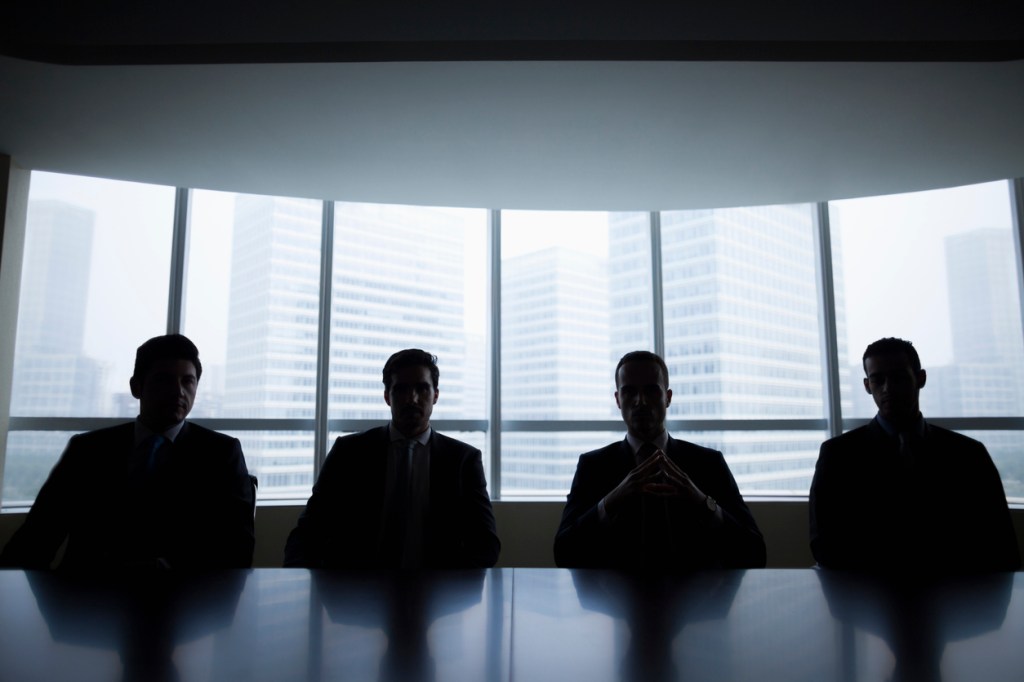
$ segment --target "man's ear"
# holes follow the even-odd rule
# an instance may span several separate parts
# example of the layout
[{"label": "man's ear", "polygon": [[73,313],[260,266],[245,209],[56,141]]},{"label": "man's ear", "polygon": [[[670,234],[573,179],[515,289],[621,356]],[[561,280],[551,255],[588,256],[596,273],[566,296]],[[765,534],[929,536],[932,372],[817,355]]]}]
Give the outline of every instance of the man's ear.
[{"label": "man's ear", "polygon": [[671,406],[672,390],[670,389],[666,389],[666,407]]},{"label": "man's ear", "polygon": [[618,408],[621,410],[621,403],[619,397],[619,392],[616,390],[614,393],[615,400]]},{"label": "man's ear", "polygon": [[141,382],[137,380],[135,376],[132,376],[129,381],[130,388],[132,396],[137,399],[140,399],[142,394],[142,389],[143,387]]},{"label": "man's ear", "polygon": [[384,389],[384,399],[386,403],[390,408],[391,405],[390,398],[388,389]]},{"label": "man's ear", "polygon": [[864,377],[863,381],[863,385],[865,390],[868,394],[872,393],[870,388],[868,379]]},{"label": "man's ear", "polygon": [[439,396],[439,389],[435,388],[433,392],[433,400],[432,404],[436,404],[438,400]]},{"label": "man's ear", "polygon": [[916,372],[918,383],[917,388],[919,389],[924,387],[926,383],[927,378],[927,374],[925,370],[921,369]]}]

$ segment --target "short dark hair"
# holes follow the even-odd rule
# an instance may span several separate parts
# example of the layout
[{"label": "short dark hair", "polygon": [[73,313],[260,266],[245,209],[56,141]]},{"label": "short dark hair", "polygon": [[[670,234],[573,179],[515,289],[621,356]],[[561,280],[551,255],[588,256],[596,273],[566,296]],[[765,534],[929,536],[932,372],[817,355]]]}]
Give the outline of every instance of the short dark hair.
[{"label": "short dark hair", "polygon": [[190,339],[180,334],[170,334],[151,338],[138,347],[135,362],[132,379],[142,383],[151,369],[158,363],[165,360],[186,360],[191,362],[195,368],[197,381],[201,377],[202,369],[198,349]]},{"label": "short dark hair", "polygon": [[434,390],[438,389],[439,373],[436,356],[420,349],[405,349],[395,353],[386,361],[382,374],[383,382],[386,389],[390,391],[392,374],[400,369],[413,366],[429,368]]},{"label": "short dark hair", "polygon": [[869,357],[876,357],[884,355],[894,355],[904,353],[910,361],[913,369],[918,372],[921,368],[921,362],[918,353],[911,342],[903,339],[892,337],[886,337],[878,340],[868,345],[862,357],[862,364],[866,374],[866,359]]},{"label": "short dark hair", "polygon": [[667,388],[669,384],[669,374],[667,366],[664,360],[658,355],[650,351],[636,350],[627,353],[621,357],[616,366],[614,376],[615,384],[618,389],[618,373],[621,367],[626,364],[632,362],[646,362],[656,364],[659,368]]}]

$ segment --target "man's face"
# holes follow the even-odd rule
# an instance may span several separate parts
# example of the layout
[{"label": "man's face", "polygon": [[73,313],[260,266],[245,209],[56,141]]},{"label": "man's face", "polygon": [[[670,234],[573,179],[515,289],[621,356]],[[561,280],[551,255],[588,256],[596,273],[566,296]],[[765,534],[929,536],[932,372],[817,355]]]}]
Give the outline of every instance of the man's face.
[{"label": "man's face", "polygon": [[919,413],[919,390],[925,385],[926,375],[924,370],[915,370],[906,354],[900,353],[866,357],[864,363],[867,376],[864,380],[864,386],[867,392],[871,394],[881,416],[887,420],[896,423],[904,423],[917,417]]},{"label": "man's face", "polygon": [[660,435],[665,429],[665,420],[668,407],[671,401],[672,392],[667,386],[667,379],[661,376],[660,367],[655,362],[628,362],[619,368],[617,375],[616,401],[629,432],[640,440],[649,441]]},{"label": "man's face", "polygon": [[134,376],[130,382],[133,397],[140,399],[140,417],[147,426],[155,431],[162,431],[184,420],[190,412],[197,392],[198,380],[195,367],[191,361],[180,359],[168,359],[157,362],[141,380]]},{"label": "man's face", "polygon": [[436,404],[439,394],[438,390],[434,388],[429,368],[422,366],[412,366],[399,369],[391,373],[391,386],[384,393],[385,401],[391,407],[392,423],[402,435],[411,438],[423,433],[428,427],[433,405]]}]

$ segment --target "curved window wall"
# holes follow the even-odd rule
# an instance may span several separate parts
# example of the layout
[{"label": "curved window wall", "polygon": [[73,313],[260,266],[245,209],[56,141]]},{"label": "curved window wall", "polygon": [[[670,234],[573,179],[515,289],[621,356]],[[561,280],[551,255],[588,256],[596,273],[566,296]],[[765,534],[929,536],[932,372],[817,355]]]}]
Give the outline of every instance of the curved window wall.
[{"label": "curved window wall", "polygon": [[71,433],[122,421],[138,411],[127,389],[136,345],[151,336],[178,329],[198,343],[205,368],[192,418],[240,438],[262,499],[305,500],[335,436],[381,424],[388,418],[380,372],[387,355],[404,347],[422,347],[438,355],[442,379],[433,425],[482,449],[492,496],[503,498],[563,498],[580,453],[623,437],[615,403],[613,371],[618,357],[632,349],[653,349],[666,357],[674,395],[667,419],[673,435],[724,451],[744,494],[806,496],[820,441],[869,420],[875,409],[861,386],[863,346],[884,335],[912,339],[930,376],[921,401],[926,417],[985,441],[1000,468],[1010,501],[1024,502],[1024,337],[1021,330],[1019,225],[1012,218],[1013,182],[817,204],[655,212],[510,211],[376,205],[188,190],[36,172],[32,174],[1,503],[7,508],[29,505]]}]

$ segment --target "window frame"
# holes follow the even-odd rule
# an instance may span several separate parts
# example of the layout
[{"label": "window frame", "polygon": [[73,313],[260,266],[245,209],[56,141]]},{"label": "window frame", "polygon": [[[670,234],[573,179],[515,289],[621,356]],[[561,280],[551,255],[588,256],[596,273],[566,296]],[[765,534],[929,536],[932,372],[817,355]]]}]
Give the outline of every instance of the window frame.
[{"label": "window frame", "polygon": [[[867,419],[842,416],[829,201],[811,203],[814,239],[819,331],[822,348],[825,415],[818,419],[667,419],[670,431],[819,431],[834,437],[871,421]],[[488,445],[490,469],[489,489],[494,500],[503,499],[501,481],[501,438],[503,433],[623,431],[620,420],[505,420],[501,413],[501,246],[502,210],[487,210],[488,339],[486,417],[481,419],[432,419],[432,425],[441,431],[481,431]],[[196,423],[218,430],[243,431],[314,431],[313,476],[316,480],[331,445],[329,433],[361,431],[381,424],[377,419],[331,419],[328,415],[331,307],[335,201],[323,200],[320,277],[315,415],[313,419],[194,419]],[[192,189],[176,188],[172,235],[170,279],[167,306],[167,333],[180,333],[183,319],[188,259]],[[4,396],[0,396],[0,412],[8,418],[0,422],[0,496],[2,487],[8,433],[18,431],[84,431],[123,423],[125,418],[91,417],[10,417],[10,382]],[[665,343],[662,274],[661,212],[652,210],[649,215],[651,267],[653,350],[664,356]],[[1007,180],[1011,205],[1011,225],[1022,321],[1024,317],[1024,177]],[[957,430],[990,431],[1024,430],[1024,415],[1012,417],[928,418],[931,423]],[[25,234],[24,218],[20,225],[5,224],[3,232],[4,281],[20,280]],[[0,360],[4,376],[11,376],[14,360],[13,344]],[[24,191],[27,206],[28,184],[12,177],[8,193]],[[20,288],[14,286],[13,310],[18,310]],[[11,300],[4,298],[4,310],[11,309]],[[528,499],[553,499],[549,496]]]}]

